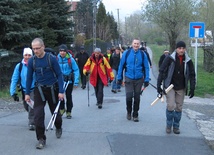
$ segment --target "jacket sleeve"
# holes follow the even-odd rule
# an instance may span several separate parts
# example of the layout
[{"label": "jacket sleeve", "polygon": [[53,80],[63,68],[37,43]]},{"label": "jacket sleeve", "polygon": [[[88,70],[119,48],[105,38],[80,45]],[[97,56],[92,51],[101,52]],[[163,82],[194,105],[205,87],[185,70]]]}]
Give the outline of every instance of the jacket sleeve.
[{"label": "jacket sleeve", "polygon": [[191,59],[189,62],[189,70],[190,74],[189,72],[190,86],[190,90],[195,90],[196,80],[195,76],[196,76],[193,63]]},{"label": "jacket sleeve", "polygon": [[51,57],[51,62],[53,62],[53,68],[55,72],[55,73],[57,76],[58,83],[59,87],[59,93],[64,93],[64,91],[63,84],[64,86],[63,75],[61,69],[58,62],[55,57]]},{"label": "jacket sleeve", "polygon": [[78,66],[76,62],[73,58],[71,58],[72,60],[71,59],[72,65],[72,69],[74,73],[74,84],[76,87],[79,83],[79,70]]},{"label": "jacket sleeve", "polygon": [[125,55],[127,54],[127,50],[123,52],[125,53],[122,54],[122,58],[121,58],[118,70],[117,79],[119,80],[123,80],[123,72],[125,65],[124,67],[125,61]]},{"label": "jacket sleeve", "polygon": [[20,74],[19,69],[20,63],[18,63],[15,67],[11,80],[10,89],[10,94],[11,96],[15,94],[16,90],[16,86],[20,77]]},{"label": "jacket sleeve", "polygon": [[143,52],[144,56],[144,60],[143,64],[144,62],[145,71],[145,75],[144,80],[145,82],[149,82],[149,76],[150,78],[149,71],[150,69],[148,64],[149,64],[147,55],[144,53]]},{"label": "jacket sleeve", "polygon": [[103,57],[104,65],[105,69],[106,67],[106,72],[108,73],[106,73],[110,79],[111,80],[115,79],[114,78],[114,75],[112,69],[110,65],[106,59],[107,58]]},{"label": "jacket sleeve", "polygon": [[86,75],[86,72],[90,70],[91,61],[90,57],[89,57],[85,64],[83,68],[83,74]]}]

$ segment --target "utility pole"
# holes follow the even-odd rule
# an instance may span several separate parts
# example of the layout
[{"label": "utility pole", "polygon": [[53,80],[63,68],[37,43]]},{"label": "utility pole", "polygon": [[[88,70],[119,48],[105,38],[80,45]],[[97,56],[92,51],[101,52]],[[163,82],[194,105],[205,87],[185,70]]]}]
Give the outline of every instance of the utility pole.
[{"label": "utility pole", "polygon": [[97,4],[99,0],[93,0],[93,51],[96,47],[96,18],[97,8]]},{"label": "utility pole", "polygon": [[118,44],[120,44],[120,28],[119,15],[119,9],[120,11],[119,7],[117,10],[118,20],[118,31],[119,35],[118,40]]}]

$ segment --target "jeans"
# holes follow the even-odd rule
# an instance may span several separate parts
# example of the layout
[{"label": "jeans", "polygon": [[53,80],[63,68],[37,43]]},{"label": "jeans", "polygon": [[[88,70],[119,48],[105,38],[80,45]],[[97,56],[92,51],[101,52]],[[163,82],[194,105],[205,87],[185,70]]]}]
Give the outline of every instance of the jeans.
[{"label": "jeans", "polygon": [[117,77],[118,71],[114,69],[113,68],[114,79],[112,85],[112,90],[114,90],[121,89],[121,85],[117,84]]}]

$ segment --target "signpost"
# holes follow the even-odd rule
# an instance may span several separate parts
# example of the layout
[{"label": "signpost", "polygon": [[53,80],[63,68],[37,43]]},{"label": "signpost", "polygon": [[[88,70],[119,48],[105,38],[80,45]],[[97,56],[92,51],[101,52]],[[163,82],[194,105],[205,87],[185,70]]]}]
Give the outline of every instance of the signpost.
[{"label": "signpost", "polygon": [[198,38],[204,38],[205,32],[205,23],[203,22],[190,22],[189,27],[189,37],[191,38],[195,38],[196,42],[195,43],[195,66],[196,78],[196,82],[197,80],[197,62],[198,48],[197,50],[198,44]]}]

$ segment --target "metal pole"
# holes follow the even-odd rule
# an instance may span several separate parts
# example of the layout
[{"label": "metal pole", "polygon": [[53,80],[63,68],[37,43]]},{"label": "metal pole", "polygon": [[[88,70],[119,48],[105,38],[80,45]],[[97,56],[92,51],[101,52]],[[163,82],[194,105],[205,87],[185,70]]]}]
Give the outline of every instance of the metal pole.
[{"label": "metal pole", "polygon": [[197,61],[198,51],[198,47],[197,49],[198,45],[198,38],[196,38],[195,47],[195,67],[196,81],[196,85],[197,83],[197,63],[198,59]]},{"label": "metal pole", "polygon": [[97,2],[100,0],[94,0],[93,3],[93,51],[96,47],[96,20],[97,6]]}]

